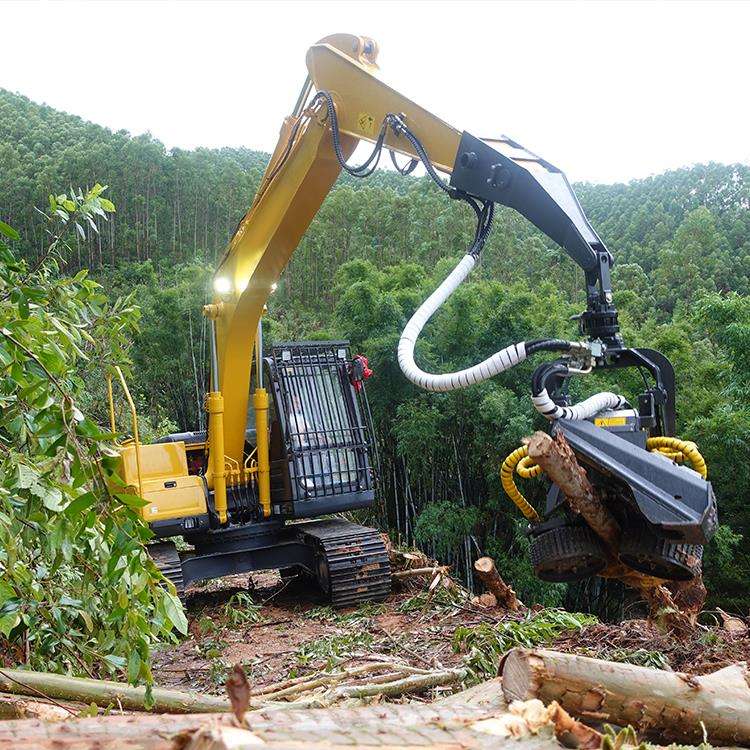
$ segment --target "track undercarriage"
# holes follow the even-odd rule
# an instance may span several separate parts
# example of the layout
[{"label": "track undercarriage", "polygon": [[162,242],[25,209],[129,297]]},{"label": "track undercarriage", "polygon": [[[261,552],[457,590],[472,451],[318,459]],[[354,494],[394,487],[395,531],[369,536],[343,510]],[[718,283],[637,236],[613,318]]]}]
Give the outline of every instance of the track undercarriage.
[{"label": "track undercarriage", "polygon": [[196,542],[193,550],[180,552],[173,542],[159,542],[149,545],[148,551],[157,567],[174,586],[181,598],[190,584],[197,581],[267,569],[279,568],[286,572],[300,573],[317,583],[325,598],[337,607],[355,606],[363,602],[383,600],[390,591],[390,567],[388,555],[381,534],[377,530],[339,519],[324,520],[287,524],[260,524],[238,529],[219,530]]}]

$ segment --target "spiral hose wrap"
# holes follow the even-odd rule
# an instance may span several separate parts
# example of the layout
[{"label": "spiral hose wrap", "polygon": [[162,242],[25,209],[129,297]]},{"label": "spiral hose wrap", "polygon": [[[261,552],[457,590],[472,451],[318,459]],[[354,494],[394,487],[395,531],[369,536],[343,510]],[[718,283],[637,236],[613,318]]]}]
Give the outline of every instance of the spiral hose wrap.
[{"label": "spiral hose wrap", "polygon": [[417,366],[414,359],[414,352],[416,341],[427,322],[452,294],[468,275],[476,264],[476,258],[468,253],[439,286],[416,311],[407,324],[401,336],[398,347],[398,361],[403,373],[410,381],[427,390],[441,392],[459,389],[484,381],[524,361],[527,357],[524,342],[508,346],[481,362],[469,368],[452,373],[438,374],[427,373]]}]

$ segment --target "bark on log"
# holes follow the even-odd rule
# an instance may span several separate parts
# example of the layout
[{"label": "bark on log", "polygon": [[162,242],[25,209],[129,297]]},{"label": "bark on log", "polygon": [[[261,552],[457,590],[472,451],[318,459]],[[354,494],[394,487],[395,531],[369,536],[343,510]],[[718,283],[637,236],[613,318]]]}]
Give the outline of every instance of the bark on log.
[{"label": "bark on log", "polygon": [[594,718],[623,726],[632,725],[635,730],[647,737],[667,742],[681,742],[697,744],[703,741],[703,725],[707,732],[709,742],[716,745],[750,745],[750,679],[746,664],[737,664],[701,677],[544,650],[513,649],[502,664],[502,685],[506,700],[526,700],[536,697],[547,703],[557,701],[570,713],[583,719]]},{"label": "bark on log", "polygon": [[[354,709],[261,710],[246,715],[246,725],[251,733],[273,749],[309,747],[330,748],[373,747],[403,748],[431,746],[442,750],[500,748],[511,750],[560,750],[552,736],[492,736],[485,720],[503,715],[483,707],[466,705],[456,706],[433,704],[381,704]],[[62,750],[95,747],[99,750],[121,750],[132,747],[148,750],[177,750],[184,747],[202,727],[238,726],[231,715],[156,715],[142,714],[137,716],[107,716],[51,724],[38,721],[16,721],[0,722],[0,750],[16,750],[21,747],[37,750]]]},{"label": "bark on log", "polygon": [[579,465],[574,453],[561,432],[554,439],[542,432],[536,432],[530,439],[528,445],[528,454],[544,471],[550,479],[561,488],[571,509],[585,519],[587,523],[605,542],[610,549],[616,550],[619,542],[620,528],[616,521],[596,495],[594,488],[589,481],[584,469]]},{"label": "bark on log", "polygon": [[[112,706],[144,711],[145,689],[111,681],[97,680],[22,670],[0,669],[0,690],[16,694],[90,703],[104,708]],[[226,712],[230,710],[230,705],[226,698],[161,688],[153,688],[154,707],[150,710],[171,713]]]},{"label": "bark on log", "polygon": [[489,591],[494,595],[497,600],[498,606],[512,611],[516,611],[524,607],[523,603],[519,601],[514,590],[504,582],[498,571],[492,558],[488,557],[481,557],[474,564],[474,568],[478,577]]}]

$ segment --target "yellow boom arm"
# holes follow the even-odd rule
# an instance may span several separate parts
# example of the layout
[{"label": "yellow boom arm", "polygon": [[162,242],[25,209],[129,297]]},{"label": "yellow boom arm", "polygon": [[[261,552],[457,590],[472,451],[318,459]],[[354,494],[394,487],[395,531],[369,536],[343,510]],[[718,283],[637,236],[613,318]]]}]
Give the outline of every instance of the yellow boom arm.
[{"label": "yellow boom arm", "polygon": [[[377,48],[373,40],[347,35],[333,35],[311,47],[307,55],[308,79],[295,112],[285,120],[276,146],[250,210],[242,220],[219,265],[214,280],[215,295],[212,304],[205,307],[205,314],[214,321],[218,383],[213,381],[208,399],[210,407],[209,449],[212,454],[207,479],[215,491],[218,515],[225,513],[226,493],[218,467],[226,460],[242,466],[255,335],[266,302],[292,254],[340,173],[325,107],[316,107],[314,111],[302,110],[311,86],[332,93],[339,118],[342,152],[349,157],[360,139],[374,142],[386,113],[400,113],[419,136],[435,167],[450,172],[462,134],[375,78]],[[403,154],[416,157],[409,143],[390,134],[385,145]],[[260,498],[268,513],[268,479],[259,471]],[[217,420],[218,392],[223,398],[223,420]],[[262,450],[259,437],[258,466],[262,468]],[[253,399],[262,406],[263,393]]]}]

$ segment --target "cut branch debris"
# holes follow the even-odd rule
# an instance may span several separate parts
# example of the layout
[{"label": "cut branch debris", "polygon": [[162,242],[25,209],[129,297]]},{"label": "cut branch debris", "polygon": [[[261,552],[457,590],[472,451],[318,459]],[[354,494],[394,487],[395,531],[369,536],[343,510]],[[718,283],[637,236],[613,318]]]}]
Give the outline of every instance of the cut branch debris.
[{"label": "cut branch debris", "polygon": [[430,576],[432,577],[438,574],[447,574],[449,570],[449,566],[435,566],[431,567],[427,567],[413,568],[396,571],[391,574],[392,579],[401,580],[414,577]]},{"label": "cut branch debris", "polygon": [[[145,700],[145,688],[132,686],[117,682],[74,677],[23,670],[3,669],[0,672],[0,690],[10,693],[94,704],[100,707],[119,706],[126,709],[137,710],[144,710]],[[223,712],[231,710],[230,704],[225,698],[161,688],[153,688],[153,711],[180,713]]]}]

